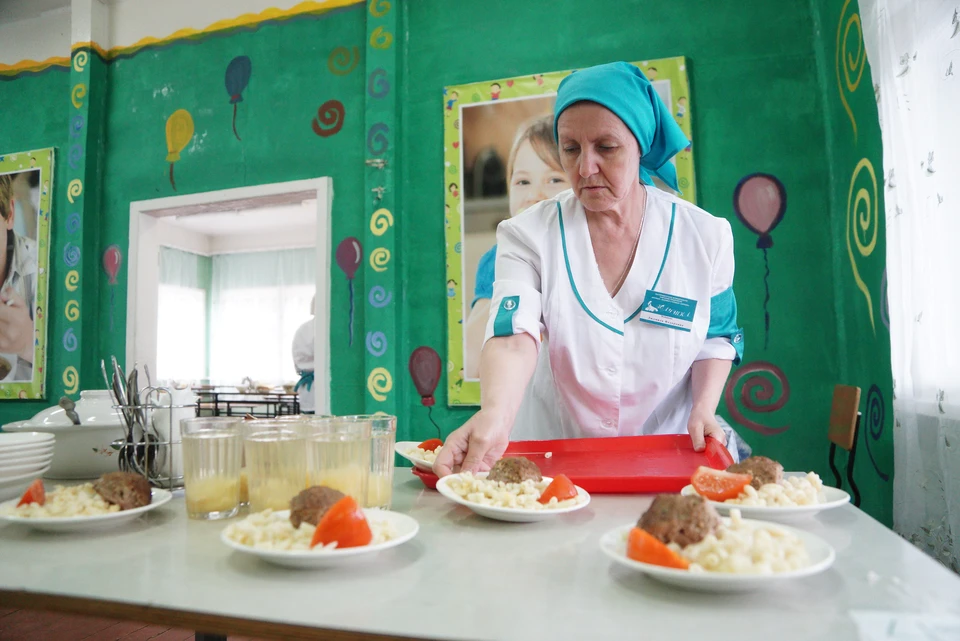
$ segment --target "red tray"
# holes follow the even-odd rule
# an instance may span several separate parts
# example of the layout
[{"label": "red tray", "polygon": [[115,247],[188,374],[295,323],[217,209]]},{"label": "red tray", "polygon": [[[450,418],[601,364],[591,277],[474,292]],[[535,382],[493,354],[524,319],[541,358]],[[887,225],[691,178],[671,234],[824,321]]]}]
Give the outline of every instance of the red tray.
[{"label": "red tray", "polygon": [[[546,477],[564,473],[577,485],[592,493],[678,493],[690,480],[698,466],[725,469],[734,462],[725,445],[708,437],[705,452],[694,452],[690,435],[651,435],[646,436],[511,442],[504,456],[524,456],[537,464]],[[546,452],[553,453],[549,459],[545,457]]]}]

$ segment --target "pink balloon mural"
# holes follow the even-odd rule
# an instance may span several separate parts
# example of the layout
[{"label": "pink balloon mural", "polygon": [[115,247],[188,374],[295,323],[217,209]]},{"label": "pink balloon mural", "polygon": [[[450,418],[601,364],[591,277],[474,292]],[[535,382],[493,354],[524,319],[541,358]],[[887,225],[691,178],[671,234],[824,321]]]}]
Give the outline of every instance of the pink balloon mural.
[{"label": "pink balloon mural", "polygon": [[433,395],[440,380],[442,369],[442,362],[440,357],[434,349],[428,346],[422,346],[415,349],[410,356],[408,366],[411,377],[420,396],[422,405],[428,408],[428,418],[437,430],[439,438],[442,438],[441,428],[434,420],[432,416],[432,408],[436,402]]},{"label": "pink balloon mural", "polygon": [[347,277],[349,290],[349,345],[352,346],[354,335],[354,296],[353,279],[362,261],[363,252],[361,242],[356,237],[347,237],[340,242],[335,253],[335,259],[338,265]]},{"label": "pink balloon mural", "polygon": [[764,307],[765,329],[765,350],[769,343],[770,318],[768,308],[770,298],[769,283],[770,271],[767,250],[773,246],[773,240],[770,234],[783,219],[787,204],[786,191],[784,185],[773,175],[756,173],[747,176],[738,183],[733,196],[734,211],[744,225],[759,236],[756,247],[763,251],[765,270],[764,280],[765,292]]},{"label": "pink balloon mural", "polygon": [[108,283],[110,286],[110,302],[109,325],[111,333],[114,329],[114,306],[115,290],[114,286],[118,283],[117,279],[122,262],[122,254],[118,245],[110,245],[104,252],[102,258],[102,266],[108,277]]}]

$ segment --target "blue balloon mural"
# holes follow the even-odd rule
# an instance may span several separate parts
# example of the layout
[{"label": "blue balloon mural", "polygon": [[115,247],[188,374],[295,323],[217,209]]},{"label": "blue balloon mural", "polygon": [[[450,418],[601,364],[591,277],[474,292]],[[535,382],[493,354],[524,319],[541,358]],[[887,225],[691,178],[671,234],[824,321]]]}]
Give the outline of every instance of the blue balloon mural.
[{"label": "blue balloon mural", "polygon": [[226,70],[225,79],[225,84],[227,92],[230,97],[230,102],[233,106],[233,131],[238,140],[242,140],[237,132],[236,125],[237,103],[243,102],[242,93],[247,86],[251,77],[252,65],[250,58],[246,56],[239,56],[231,60]]}]

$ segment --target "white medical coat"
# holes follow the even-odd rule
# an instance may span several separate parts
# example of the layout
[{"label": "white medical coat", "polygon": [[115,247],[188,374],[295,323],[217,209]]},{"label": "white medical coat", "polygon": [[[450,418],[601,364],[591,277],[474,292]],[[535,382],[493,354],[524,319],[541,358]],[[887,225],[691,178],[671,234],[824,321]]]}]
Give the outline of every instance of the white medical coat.
[{"label": "white medical coat", "polygon": [[[314,347],[315,319],[311,318],[296,330],[292,343],[292,354],[296,370],[300,373],[313,372],[315,367]],[[308,390],[302,385],[298,391],[298,398],[301,412],[315,412],[315,393],[314,382]]]},{"label": "white medical coat", "polygon": [[[711,303],[732,295],[734,264],[731,224],[656,188],[647,187],[647,203],[643,228],[633,265],[620,291],[612,299],[602,280],[593,251],[585,211],[570,189],[498,225],[496,276],[485,340],[495,336],[528,333],[540,348],[542,332],[548,351],[540,350],[536,369],[510,437],[515,440],[686,433],[692,402],[690,367],[697,360],[715,358],[737,360],[742,352],[742,334],[735,324],[735,300],[732,319],[711,318]],[[648,289],[698,302],[690,332],[639,321],[639,311]]]}]

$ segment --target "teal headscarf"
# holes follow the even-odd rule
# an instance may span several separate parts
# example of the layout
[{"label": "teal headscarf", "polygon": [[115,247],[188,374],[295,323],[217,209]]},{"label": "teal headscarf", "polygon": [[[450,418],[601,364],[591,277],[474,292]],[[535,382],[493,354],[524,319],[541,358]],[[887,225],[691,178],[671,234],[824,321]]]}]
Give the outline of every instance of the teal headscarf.
[{"label": "teal headscarf", "polygon": [[574,72],[565,78],[559,86],[555,104],[554,133],[557,139],[557,125],[561,113],[573,104],[584,101],[594,102],[612,111],[633,133],[641,149],[640,178],[646,183],[652,185],[651,172],[674,190],[679,191],[676,170],[670,159],[691,144],[643,72],[637,66],[624,62],[616,62],[592,67]]}]

